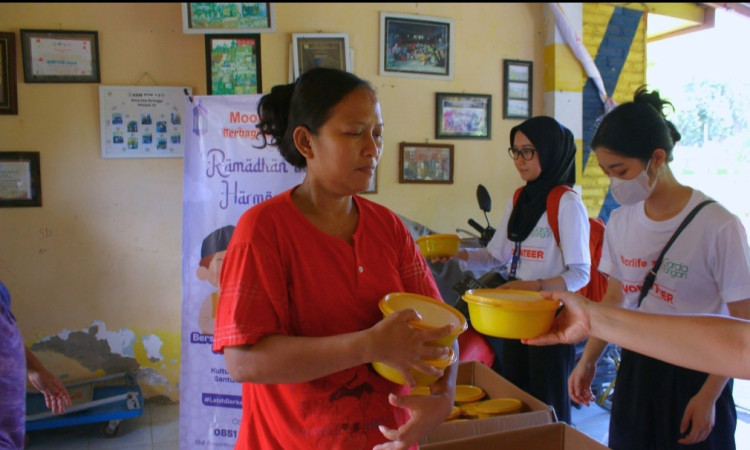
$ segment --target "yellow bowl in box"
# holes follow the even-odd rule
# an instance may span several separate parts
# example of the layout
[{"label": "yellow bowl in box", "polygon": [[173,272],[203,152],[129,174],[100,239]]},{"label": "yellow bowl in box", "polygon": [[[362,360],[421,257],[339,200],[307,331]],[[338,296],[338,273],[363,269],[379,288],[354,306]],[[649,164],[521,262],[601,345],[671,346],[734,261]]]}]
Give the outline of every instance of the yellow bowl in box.
[{"label": "yellow bowl in box", "polygon": [[455,403],[464,403],[475,402],[481,399],[486,395],[483,389],[477,386],[464,384],[456,385],[455,392]]},{"label": "yellow bowl in box", "polygon": [[[399,371],[387,364],[375,360],[372,364],[375,371],[385,378],[397,384],[406,385],[406,381]],[[428,386],[436,382],[440,377],[429,375],[415,369],[409,370],[415,380],[417,386]],[[433,366],[442,369],[446,369],[457,361],[457,357],[450,347],[448,357],[432,360],[424,360]]]},{"label": "yellow bowl in box", "polygon": [[420,315],[422,320],[411,323],[414,328],[427,329],[438,328],[450,324],[454,325],[454,329],[449,335],[429,343],[433,345],[450,347],[454,343],[458,336],[466,330],[468,326],[466,319],[461,312],[449,305],[434,298],[412,293],[398,292],[388,294],[380,300],[379,307],[385,318],[396,311],[410,308],[416,310]]},{"label": "yellow bowl in box", "polygon": [[480,333],[491,336],[512,339],[521,339],[532,338],[545,333],[551,328],[556,312],[562,304],[559,300],[544,299],[538,292],[533,291],[502,289],[475,289],[466,291],[462,298],[467,302],[472,326]]},{"label": "yellow bowl in box", "polygon": [[461,238],[456,234],[431,234],[417,238],[416,242],[422,255],[426,258],[453,257],[458,253]]},{"label": "yellow bowl in box", "polygon": [[522,403],[519,399],[511,398],[495,398],[479,402],[474,407],[474,411],[476,411],[479,418],[487,418],[501,415],[517,413],[521,410]]}]

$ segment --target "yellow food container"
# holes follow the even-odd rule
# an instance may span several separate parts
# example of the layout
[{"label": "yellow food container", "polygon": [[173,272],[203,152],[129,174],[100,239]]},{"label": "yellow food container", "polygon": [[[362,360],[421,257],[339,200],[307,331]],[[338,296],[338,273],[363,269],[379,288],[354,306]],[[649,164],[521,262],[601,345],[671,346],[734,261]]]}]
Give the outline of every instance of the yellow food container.
[{"label": "yellow food container", "polygon": [[458,405],[461,411],[461,415],[466,418],[473,419],[478,418],[479,414],[480,413],[476,410],[476,406],[481,402],[470,402],[464,403]]},{"label": "yellow food container", "polygon": [[559,300],[544,299],[538,292],[533,291],[502,289],[475,289],[466,291],[462,298],[467,302],[472,326],[480,333],[491,336],[512,339],[521,339],[532,338],[545,333],[551,328],[556,312],[562,304]]},{"label": "yellow food container", "polygon": [[458,252],[461,238],[456,234],[431,234],[417,238],[416,242],[422,255],[427,258],[454,257]]},{"label": "yellow food container", "polygon": [[380,300],[379,307],[385,318],[396,311],[410,308],[415,310],[421,315],[421,320],[410,324],[416,328],[427,329],[438,328],[450,324],[454,325],[453,331],[447,336],[429,343],[433,345],[450,347],[461,333],[467,329],[468,324],[463,314],[453,307],[441,301],[430,297],[412,293],[399,292],[387,294]]},{"label": "yellow food container", "polygon": [[459,417],[461,413],[461,411],[459,407],[454,405],[450,414],[446,419],[446,421],[455,419]]},{"label": "yellow food container", "polygon": [[[397,384],[406,385],[406,381],[398,370],[387,364],[381,362],[373,361],[372,365],[375,371],[385,378]],[[409,370],[416,381],[417,386],[428,386],[436,382],[440,377],[429,375],[414,369]],[[450,347],[448,357],[440,359],[432,360],[424,360],[431,365],[441,369],[445,369],[456,362],[458,358]]]},{"label": "yellow food container", "polygon": [[457,385],[455,392],[455,403],[462,403],[475,402],[481,399],[486,395],[482,388],[472,385]]},{"label": "yellow food container", "polygon": [[474,410],[477,414],[479,418],[484,418],[493,417],[506,414],[511,414],[519,412],[522,406],[522,402],[518,399],[512,398],[495,398],[476,403]]}]

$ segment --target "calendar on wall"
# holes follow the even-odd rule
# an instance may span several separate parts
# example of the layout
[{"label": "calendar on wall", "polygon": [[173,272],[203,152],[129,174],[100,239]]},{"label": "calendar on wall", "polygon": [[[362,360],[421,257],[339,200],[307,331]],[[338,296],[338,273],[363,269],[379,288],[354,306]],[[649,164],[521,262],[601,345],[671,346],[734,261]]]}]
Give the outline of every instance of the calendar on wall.
[{"label": "calendar on wall", "polygon": [[188,87],[136,86],[100,86],[99,91],[101,142],[101,154],[103,158],[133,158],[184,157],[184,116],[185,95],[192,95],[192,89]]}]

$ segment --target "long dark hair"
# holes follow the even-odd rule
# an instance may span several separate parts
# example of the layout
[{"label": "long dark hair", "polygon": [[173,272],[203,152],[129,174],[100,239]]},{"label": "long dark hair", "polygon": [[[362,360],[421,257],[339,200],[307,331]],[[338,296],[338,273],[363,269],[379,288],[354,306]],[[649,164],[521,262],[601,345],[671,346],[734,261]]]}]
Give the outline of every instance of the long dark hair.
[{"label": "long dark hair", "polygon": [[364,88],[374,92],[370,83],[348,72],[327,68],[313,68],[303,73],[295,83],[274,86],[269,94],[263,96],[258,103],[258,114],[260,119],[258,127],[262,134],[263,143],[261,147],[268,145],[267,136],[270,137],[270,145],[276,145],[287,162],[298,168],[306,167],[306,160],[293,143],[293,132],[299,126],[305,126],[314,134],[318,133],[319,128],[325,124],[330,117],[333,109],[346,95],[358,88]]},{"label": "long dark hair", "polygon": [[675,143],[680,140],[681,136],[672,122],[666,119],[665,109],[675,110],[672,103],[662,98],[658,91],[649,91],[645,85],[636,90],[633,101],[621,104],[603,117],[597,129],[591,142],[591,149],[602,147],[626,157],[637,158],[645,163],[650,159],[655,149],[660,148],[664,149],[667,154],[667,161],[672,161],[673,157],[672,153]]}]

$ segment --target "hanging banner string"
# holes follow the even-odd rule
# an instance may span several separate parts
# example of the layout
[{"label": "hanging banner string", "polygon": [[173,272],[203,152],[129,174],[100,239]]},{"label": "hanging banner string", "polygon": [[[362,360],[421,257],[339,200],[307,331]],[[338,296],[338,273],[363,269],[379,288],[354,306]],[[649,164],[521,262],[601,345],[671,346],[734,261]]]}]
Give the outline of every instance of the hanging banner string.
[{"label": "hanging banner string", "polygon": [[607,95],[600,73],[593,60],[585,47],[579,34],[573,27],[559,3],[551,3],[555,18],[556,25],[560,31],[563,38],[583,67],[588,77],[590,77],[598,89],[600,98],[604,106],[605,113],[611,111],[616,105],[613,99]]}]

